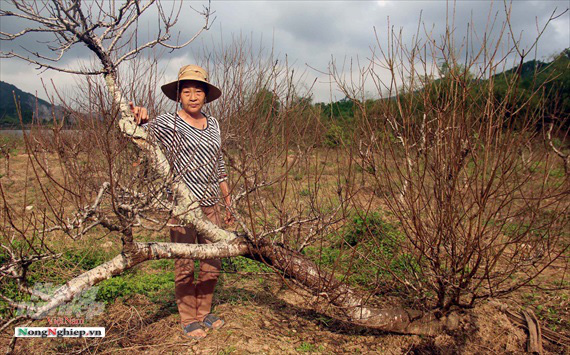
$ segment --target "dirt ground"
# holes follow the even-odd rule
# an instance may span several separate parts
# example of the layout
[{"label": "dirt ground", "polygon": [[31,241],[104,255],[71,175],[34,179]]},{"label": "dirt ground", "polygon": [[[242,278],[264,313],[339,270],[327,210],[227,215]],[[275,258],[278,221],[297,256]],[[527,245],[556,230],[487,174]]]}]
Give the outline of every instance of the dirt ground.
[{"label": "dirt ground", "polygon": [[[208,336],[202,340],[191,340],[182,334],[173,294],[165,294],[160,300],[152,302],[146,296],[138,295],[107,305],[104,314],[86,322],[85,326],[106,327],[106,338],[70,339],[44,339],[20,338],[16,343],[15,354],[55,353],[78,354],[105,353],[193,354],[287,354],[306,353],[329,354],[347,353],[356,354],[444,354],[523,353],[527,336],[524,330],[512,324],[504,314],[490,304],[483,304],[472,311],[472,317],[465,317],[458,331],[452,334],[443,334],[434,338],[383,333],[347,325],[316,312],[307,307],[308,301],[298,293],[287,287],[275,276],[245,275],[222,275],[215,297],[215,313],[225,319],[226,324],[222,329],[208,332]],[[3,351],[12,339],[13,327],[2,333],[0,341]],[[569,350],[544,342],[547,353],[570,353]],[[47,321],[36,321],[29,326],[45,326]]]},{"label": "dirt ground", "polygon": [[[45,339],[19,338],[15,346],[15,354],[143,353],[156,354],[288,354],[305,353],[328,354],[348,353],[375,354],[485,354],[524,353],[527,337],[524,330],[512,324],[506,315],[490,304],[483,304],[475,308],[461,323],[460,330],[450,334],[442,334],[434,338],[391,334],[347,325],[312,310],[307,299],[283,285],[282,280],[275,275],[259,274],[223,274],[216,290],[214,312],[226,320],[226,325],[220,330],[210,332],[205,339],[199,341],[187,339],[182,332],[172,290],[153,300],[143,295],[130,296],[107,305],[103,315],[87,321],[84,326],[106,327],[106,338],[66,339]],[[570,336],[570,308],[568,292],[521,289],[501,301],[515,310],[525,308],[534,309],[543,325]],[[543,274],[536,283],[548,288],[552,286],[568,268],[561,260],[562,265]],[[5,351],[13,338],[14,326],[10,326],[0,334],[0,351]],[[554,345],[545,340],[543,344],[548,354],[570,353],[570,349]],[[9,187],[16,192],[24,185],[25,175],[12,176]],[[13,160],[12,168],[25,171],[25,160]],[[28,326],[47,326],[47,321],[34,321]]]}]

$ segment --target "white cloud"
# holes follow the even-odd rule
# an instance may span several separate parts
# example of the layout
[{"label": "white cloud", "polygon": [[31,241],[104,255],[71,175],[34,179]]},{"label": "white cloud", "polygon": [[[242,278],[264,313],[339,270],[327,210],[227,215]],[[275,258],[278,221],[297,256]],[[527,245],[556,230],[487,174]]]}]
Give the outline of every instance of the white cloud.
[{"label": "white cloud", "polygon": [[[16,60],[0,59],[0,79],[5,82],[16,85],[20,89],[26,92],[36,95],[41,98],[47,100],[46,90],[51,96],[55,95],[53,87],[56,87],[59,93],[65,95],[73,90],[75,86],[75,75],[69,74],[64,74],[52,71],[44,71],[36,70],[37,66]],[[56,97],[55,101],[59,101]]]},{"label": "white cloud", "polygon": [[[378,33],[380,44],[386,49],[388,33],[392,28],[397,32],[402,29],[402,43],[409,47],[412,39],[416,34],[421,13],[420,37],[425,37],[424,29],[430,32],[433,39],[439,40],[445,32],[446,21],[455,26],[455,37],[458,42],[462,41],[468,28],[474,27],[479,38],[470,38],[475,46],[483,37],[483,33],[489,20],[497,19],[491,34],[497,35],[505,19],[502,1],[458,1],[454,10],[453,2],[435,1],[219,1],[213,1],[216,19],[210,31],[186,49],[166,55],[161,63],[165,66],[165,81],[175,77],[180,66],[191,63],[202,50],[211,51],[222,43],[228,44],[233,36],[252,36],[252,46],[257,46],[263,37],[262,44],[269,53],[272,46],[275,53],[283,62],[286,54],[289,63],[293,63],[298,72],[306,72],[305,79],[308,87],[317,79],[313,92],[316,101],[325,101],[330,98],[339,99],[343,97],[335,88],[331,89],[330,79],[320,73],[326,72],[332,56],[338,62],[359,60],[362,64],[371,54],[371,48],[376,46],[374,27]],[[529,47],[537,33],[536,23],[543,25],[556,6],[559,12],[568,7],[568,1],[514,1],[512,5],[511,25],[516,35],[522,32],[521,47]],[[559,52],[570,45],[569,21],[570,15],[567,13],[550,24],[537,48],[537,57],[544,58]],[[9,82],[27,91],[42,91],[35,72],[30,66],[11,60],[1,59],[0,79]],[[196,14],[185,6],[181,18],[179,31],[192,33],[198,25]],[[69,79],[59,79],[63,75],[46,72],[40,75],[45,78],[57,78],[62,85],[68,85]],[[374,83],[367,83],[365,90],[374,92]],[[37,45],[32,41],[28,40],[24,45]],[[348,75],[351,71],[346,67],[343,75]],[[150,27],[144,30],[150,34],[154,30]],[[153,26],[153,21],[147,20],[148,26]],[[508,42],[505,37],[504,46]]]}]

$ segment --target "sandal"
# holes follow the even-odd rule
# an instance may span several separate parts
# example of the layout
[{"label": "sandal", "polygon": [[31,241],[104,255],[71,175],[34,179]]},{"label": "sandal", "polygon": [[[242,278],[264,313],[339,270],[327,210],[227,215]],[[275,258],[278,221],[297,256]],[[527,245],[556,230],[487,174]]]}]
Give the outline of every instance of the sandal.
[{"label": "sandal", "polygon": [[189,334],[199,329],[202,329],[200,322],[193,322],[184,327],[183,325],[183,328],[185,335],[192,339],[197,340],[203,339],[207,335],[193,335]]},{"label": "sandal", "polygon": [[[202,321],[205,327],[212,329],[220,329],[225,324],[224,320],[211,313],[207,315],[206,316]],[[221,324],[217,326],[213,326],[217,321],[221,321]]]}]

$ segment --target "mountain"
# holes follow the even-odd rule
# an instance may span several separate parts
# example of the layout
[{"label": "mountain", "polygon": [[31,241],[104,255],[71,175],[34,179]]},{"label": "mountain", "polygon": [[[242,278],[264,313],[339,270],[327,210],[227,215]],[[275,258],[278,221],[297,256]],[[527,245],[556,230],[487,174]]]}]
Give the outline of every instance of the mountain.
[{"label": "mountain", "polygon": [[[435,79],[431,78],[427,80],[425,86],[407,94],[418,99],[408,100],[418,107],[411,111],[424,112],[423,97],[427,88],[432,102],[438,102],[438,95],[442,95],[441,101],[449,100],[446,96],[450,89],[445,86],[450,84],[448,74],[455,69],[456,75],[461,77],[465,74],[470,90],[477,92],[489,90],[488,86],[492,84],[493,95],[497,103],[504,102],[508,105],[507,112],[517,112],[523,103],[528,103],[528,107],[535,110],[547,123],[555,119],[566,128],[570,128],[570,47],[555,56],[551,61],[531,60],[495,75],[491,79],[474,79],[475,75],[471,73],[464,73],[465,69],[462,65],[450,66],[444,63],[440,66],[442,77]],[[326,104],[321,102],[314,105],[321,108],[323,116],[323,122],[333,121],[342,130],[349,130],[355,115],[355,104],[350,100],[346,98],[339,101]],[[389,98],[365,101],[368,114],[381,115],[382,107],[386,102],[396,105],[395,96]],[[472,95],[481,99],[486,99],[487,95]],[[512,88],[514,82],[516,89]],[[536,127],[540,128],[542,123]]]},{"label": "mountain", "polygon": [[[562,119],[567,119],[570,115],[570,48],[567,48],[553,59],[551,62],[544,62],[533,60],[526,62],[519,67],[512,68],[500,74],[495,77],[495,90],[497,98],[504,98],[507,94],[507,82],[510,82],[515,75],[520,75],[517,94],[519,97],[518,102],[524,102],[530,99],[532,104],[537,106],[542,105],[546,114],[556,116]],[[533,94],[539,86],[544,93],[544,97]]]},{"label": "mountain", "polygon": [[20,122],[14,98],[14,93],[21,107],[22,119],[24,126],[38,120],[45,121],[51,119],[52,109],[53,105],[46,101],[38,98],[34,95],[23,91],[19,89],[15,86],[6,82],[0,81],[0,128],[6,128],[10,127],[13,128],[20,127]]}]

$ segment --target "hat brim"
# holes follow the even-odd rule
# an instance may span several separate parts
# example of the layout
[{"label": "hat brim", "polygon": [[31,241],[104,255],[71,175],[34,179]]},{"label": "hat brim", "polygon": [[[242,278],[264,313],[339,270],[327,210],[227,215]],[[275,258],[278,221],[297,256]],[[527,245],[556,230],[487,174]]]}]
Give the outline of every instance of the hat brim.
[{"label": "hat brim", "polygon": [[206,102],[211,102],[219,98],[222,94],[220,89],[213,85],[207,82],[202,80],[192,79],[185,79],[181,80],[177,80],[166,84],[161,86],[162,92],[170,99],[174,101],[178,101],[178,89],[183,82],[188,81],[194,81],[199,82],[205,84],[208,88],[208,92],[206,96]]}]

